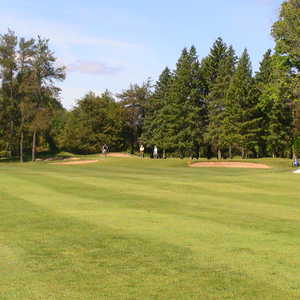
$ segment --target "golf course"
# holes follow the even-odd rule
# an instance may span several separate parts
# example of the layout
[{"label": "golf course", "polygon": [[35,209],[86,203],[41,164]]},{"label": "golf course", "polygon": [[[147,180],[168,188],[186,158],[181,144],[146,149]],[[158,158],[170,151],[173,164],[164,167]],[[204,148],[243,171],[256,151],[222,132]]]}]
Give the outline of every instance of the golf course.
[{"label": "golf course", "polygon": [[155,299],[159,300],[182,299],[300,299],[300,183],[300,175],[293,174],[290,159],[261,159],[247,161],[268,165],[268,169],[189,167],[189,161],[177,159],[157,160],[90,155],[79,159],[93,161],[89,164],[71,164],[67,165],[39,162],[22,164],[10,162],[0,164],[0,299],[32,300],[95,299],[123,300]]}]

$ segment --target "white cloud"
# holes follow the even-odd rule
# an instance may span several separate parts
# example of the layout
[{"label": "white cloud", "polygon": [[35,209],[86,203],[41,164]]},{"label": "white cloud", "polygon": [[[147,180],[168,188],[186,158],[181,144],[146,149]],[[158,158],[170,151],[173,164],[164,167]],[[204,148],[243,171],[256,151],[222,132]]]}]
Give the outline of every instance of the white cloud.
[{"label": "white cloud", "polygon": [[113,75],[118,73],[123,70],[123,66],[111,66],[105,63],[96,61],[85,61],[79,60],[74,63],[67,65],[67,71],[72,72],[78,72],[83,74],[96,75]]}]

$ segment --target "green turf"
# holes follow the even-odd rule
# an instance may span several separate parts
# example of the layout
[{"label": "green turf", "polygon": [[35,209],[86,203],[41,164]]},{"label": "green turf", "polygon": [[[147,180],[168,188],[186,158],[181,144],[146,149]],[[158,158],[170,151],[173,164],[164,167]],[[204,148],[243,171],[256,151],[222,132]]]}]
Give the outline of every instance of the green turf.
[{"label": "green turf", "polygon": [[70,166],[62,166],[39,163],[32,164],[0,163],[0,299],[58,299],[107,299],[111,300],[134,299],[282,299],[300,299],[300,176],[292,173],[287,160],[262,160],[275,168],[268,170],[189,168],[186,161],[178,160],[155,161],[151,160],[107,158],[95,164]]}]

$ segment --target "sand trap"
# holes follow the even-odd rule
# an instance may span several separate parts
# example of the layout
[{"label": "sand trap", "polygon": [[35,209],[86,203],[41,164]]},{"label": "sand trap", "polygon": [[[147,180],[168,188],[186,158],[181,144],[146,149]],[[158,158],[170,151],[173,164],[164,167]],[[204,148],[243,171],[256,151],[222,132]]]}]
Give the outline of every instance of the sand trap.
[{"label": "sand trap", "polygon": [[242,168],[269,169],[270,167],[264,164],[241,162],[198,162],[200,163],[195,163],[190,165],[190,167],[214,167],[233,168]]},{"label": "sand trap", "polygon": [[297,170],[293,172],[296,174],[300,174],[300,169]]},{"label": "sand trap", "polygon": [[132,156],[132,155],[125,153],[117,153],[111,152],[113,153],[108,153],[107,156],[110,157],[126,158],[131,158]]},{"label": "sand trap", "polygon": [[94,163],[98,162],[98,160],[82,160],[78,161],[73,161],[61,162],[53,163],[51,164],[58,165],[80,165]]}]

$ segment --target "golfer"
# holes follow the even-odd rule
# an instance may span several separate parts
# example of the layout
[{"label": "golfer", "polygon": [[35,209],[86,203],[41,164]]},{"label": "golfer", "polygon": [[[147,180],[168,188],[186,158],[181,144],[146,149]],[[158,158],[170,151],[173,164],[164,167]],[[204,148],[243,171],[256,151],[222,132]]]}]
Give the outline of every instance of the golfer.
[{"label": "golfer", "polygon": [[108,151],[108,147],[105,143],[102,147],[102,154],[106,157]]},{"label": "golfer", "polygon": [[299,167],[299,162],[297,158],[295,157],[293,161],[293,167]]},{"label": "golfer", "polygon": [[156,159],[158,158],[158,149],[156,145],[154,147],[153,154],[153,158]]},{"label": "golfer", "polygon": [[144,158],[144,147],[142,143],[140,146],[140,154],[141,158]]}]

